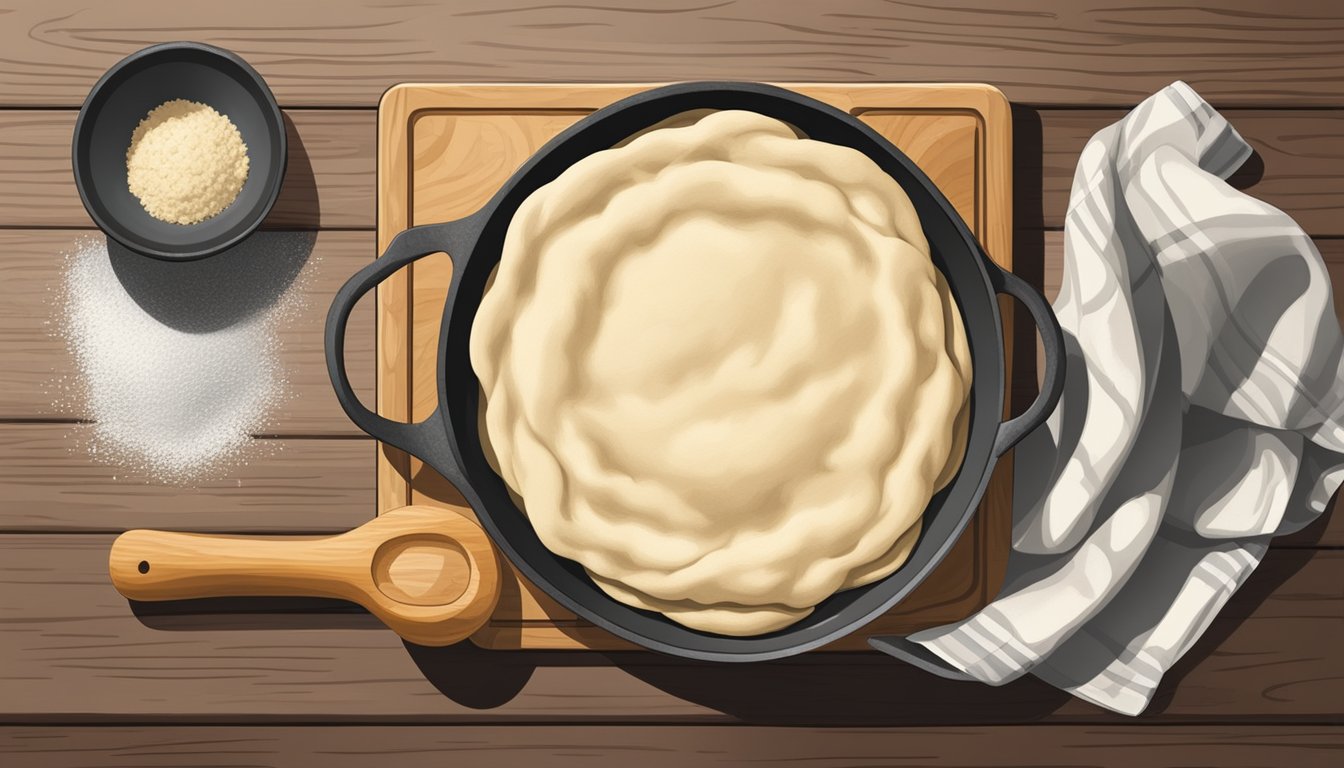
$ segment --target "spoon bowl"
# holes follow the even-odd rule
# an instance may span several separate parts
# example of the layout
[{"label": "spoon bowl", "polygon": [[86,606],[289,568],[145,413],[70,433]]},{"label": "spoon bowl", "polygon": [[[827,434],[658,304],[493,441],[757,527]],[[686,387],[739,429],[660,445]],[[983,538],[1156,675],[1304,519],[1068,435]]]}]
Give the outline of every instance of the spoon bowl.
[{"label": "spoon bowl", "polygon": [[284,596],[337,598],[360,604],[406,640],[420,645],[443,646],[462,640],[484,625],[500,598],[500,562],[486,533],[472,520],[453,510],[427,506],[408,506],[391,511],[347,533],[323,538],[284,538],[268,536],[231,536],[133,530],[118,536],[109,554],[109,571],[116,590],[130,600],[155,601],[228,596]]}]

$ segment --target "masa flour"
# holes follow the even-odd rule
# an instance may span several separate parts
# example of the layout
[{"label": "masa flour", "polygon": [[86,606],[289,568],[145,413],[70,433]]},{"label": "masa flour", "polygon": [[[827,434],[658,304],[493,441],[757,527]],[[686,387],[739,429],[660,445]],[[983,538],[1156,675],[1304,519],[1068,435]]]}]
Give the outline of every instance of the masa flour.
[{"label": "masa flour", "polygon": [[128,187],[151,216],[162,221],[184,225],[194,224],[219,214],[236,199],[249,174],[249,155],[239,131],[229,118],[205,104],[175,98],[155,108],[142,120],[134,131],[126,157]]}]

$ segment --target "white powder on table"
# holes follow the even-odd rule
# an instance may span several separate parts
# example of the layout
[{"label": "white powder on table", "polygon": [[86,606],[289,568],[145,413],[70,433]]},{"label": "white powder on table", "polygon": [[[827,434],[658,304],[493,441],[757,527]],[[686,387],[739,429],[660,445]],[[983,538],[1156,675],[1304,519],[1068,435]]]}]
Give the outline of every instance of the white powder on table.
[{"label": "white powder on table", "polygon": [[136,126],[126,155],[128,187],[151,216],[165,222],[188,225],[216,216],[236,199],[248,175],[249,159],[246,146],[237,128],[229,118],[205,104],[175,98],[155,108]]},{"label": "white powder on table", "polygon": [[[288,387],[280,360],[279,324],[299,307],[294,286],[278,302],[215,330],[180,329],[164,322],[141,306],[121,282],[102,238],[79,240],[67,258],[60,330],[73,356],[77,375],[66,386],[66,407],[93,422],[88,450],[98,460],[147,479],[182,485],[216,478],[256,444],[251,435],[263,432],[273,412],[285,400]],[[296,241],[281,241],[281,247],[303,247]]]}]

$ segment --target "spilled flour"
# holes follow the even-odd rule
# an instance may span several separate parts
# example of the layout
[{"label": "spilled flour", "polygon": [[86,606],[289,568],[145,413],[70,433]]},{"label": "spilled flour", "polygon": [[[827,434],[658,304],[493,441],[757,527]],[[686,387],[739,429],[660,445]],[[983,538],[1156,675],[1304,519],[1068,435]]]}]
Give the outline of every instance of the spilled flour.
[{"label": "spilled flour", "polygon": [[248,241],[265,240],[197,263],[156,262],[108,245],[102,238],[80,240],[68,255],[59,329],[72,354],[77,374],[63,385],[66,409],[92,423],[87,448],[97,460],[148,480],[182,485],[217,478],[243,458],[286,397],[288,387],[279,357],[278,329],[299,307],[301,293],[293,283],[311,249],[312,236],[304,233],[261,233]]}]

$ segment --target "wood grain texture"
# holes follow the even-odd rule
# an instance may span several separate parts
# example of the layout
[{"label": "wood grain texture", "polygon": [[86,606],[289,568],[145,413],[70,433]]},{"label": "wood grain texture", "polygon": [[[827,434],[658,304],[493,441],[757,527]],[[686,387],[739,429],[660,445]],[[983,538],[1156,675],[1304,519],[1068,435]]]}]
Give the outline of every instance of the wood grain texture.
[{"label": "wood grain texture", "polygon": [[239,464],[217,479],[186,488],[148,482],[131,471],[98,463],[86,450],[90,425],[0,423],[0,531],[120,531],[139,526],[193,531],[338,532],[354,527],[373,517],[373,441],[366,439],[256,439]]},{"label": "wood grain texture", "polygon": [[10,768],[71,768],[128,764],[139,768],[235,765],[260,765],[307,768],[319,760],[325,768],[355,768],[393,752],[398,768],[461,768],[536,765],[575,768],[608,765],[666,768],[784,764],[805,768],[912,765],[961,767],[981,764],[991,755],[996,765],[1024,768],[1131,768],[1135,766],[1204,765],[1225,768],[1323,768],[1336,765],[1344,742],[1344,728],[1337,726],[1078,726],[902,728],[821,728],[649,726],[517,726],[506,729],[484,726],[190,726],[37,727],[15,726],[0,728],[0,750]]},{"label": "wood grain texture", "polygon": [[[1344,110],[1292,111],[1233,108],[1222,112],[1260,154],[1232,179],[1238,187],[1288,212],[1312,235],[1344,235],[1344,219],[1337,215],[1344,203]],[[367,110],[340,110],[294,110],[289,112],[290,158],[286,184],[265,228],[374,228],[376,117]],[[80,202],[69,169],[69,144],[75,111],[0,110],[0,228],[42,226],[92,228]],[[1025,211],[1038,213],[1035,221],[1019,220],[1019,226],[1061,228],[1078,153],[1092,134],[1124,117],[1124,109],[1033,109],[1019,106],[1014,112],[1019,156],[1031,159],[1017,166],[1017,203]],[[416,190],[419,197],[453,198],[463,212],[475,211],[493,190],[466,177],[450,188]],[[577,113],[538,116],[549,136],[578,117]],[[436,146],[458,147],[428,140],[415,147],[425,163]],[[498,135],[481,138],[480,150],[491,151],[490,141],[519,140]],[[459,130],[471,130],[470,120],[458,120]],[[395,217],[396,208],[386,208],[384,218]],[[1024,120],[1040,124],[1022,131]]]},{"label": "wood grain texture", "polygon": [[[365,439],[259,439],[244,463],[219,480],[185,488],[149,483],[91,459],[84,447],[88,425],[0,423],[0,527],[0,531],[120,531],[136,527],[211,532],[336,533],[360,525],[374,515],[373,441]],[[1344,515],[1337,508],[1301,533],[1275,540],[1275,547],[1344,547]],[[522,599],[506,584],[505,599],[545,600],[537,594]]]},{"label": "wood grain texture", "polygon": [[[1221,112],[1257,153],[1229,180],[1238,188],[1287,212],[1308,233],[1314,235],[1344,235],[1344,155],[1344,111],[1296,112],[1233,109]],[[1083,147],[1093,134],[1124,117],[1122,110],[1042,110],[1037,114],[1040,121],[1040,168],[1021,168],[1018,173],[1028,180],[1040,179],[1040,188],[1018,185],[1018,204],[1028,211],[1041,210],[1043,227],[1063,228],[1074,171]],[[1029,148],[1018,146],[1020,157]]]},{"label": "wood grain texture", "polygon": [[[388,322],[385,313],[387,306],[409,306],[412,300],[411,265],[397,271],[377,286],[375,294],[380,317],[377,327],[375,370],[377,388],[375,410],[381,414],[393,414],[392,418],[409,421],[411,413],[410,394],[407,388],[398,384],[409,379],[412,364],[410,326],[405,322]],[[399,449],[380,443],[376,469],[378,510],[388,510],[411,504],[409,479],[412,475],[411,457]],[[409,156],[410,133],[390,127],[400,121],[400,109],[379,109],[378,118],[377,168],[389,168],[399,159]],[[408,222],[409,190],[402,194],[378,194],[375,188],[377,222]],[[385,223],[377,230],[377,253],[382,255],[397,232]],[[404,91],[393,87],[382,97],[381,104],[394,105]]]},{"label": "wood grain texture", "polygon": [[[128,605],[111,588],[105,566],[112,535],[0,535],[0,722],[44,724],[0,726],[0,765],[361,765],[389,758],[406,765],[792,763],[808,766],[900,764],[1316,766],[1339,763],[1343,553],[1311,548],[1344,546],[1344,515],[1336,513],[1275,544],[1268,560],[1166,681],[1148,714],[1136,721],[1110,716],[1029,679],[998,689],[947,683],[874,655],[824,654],[780,664],[728,668],[684,663],[640,653],[489,653],[466,644],[436,651],[404,646],[371,616],[333,603],[283,599]],[[433,5],[337,0],[317,6],[244,0],[225,4],[11,0],[0,10],[0,229],[91,229],[73,189],[68,162],[73,111],[105,68],[136,48],[170,39],[198,39],[232,48],[257,66],[290,111],[290,177],[268,227],[373,229],[374,107],[387,86],[404,81],[602,81],[694,79],[988,81],[1015,100],[1017,259],[1029,279],[1059,282],[1060,236],[1036,228],[1059,227],[1076,156],[1086,138],[1172,79],[1183,78],[1219,107],[1261,156],[1233,182],[1289,212],[1315,236],[1343,236],[1344,13],[1329,0],[1146,4],[1028,0],[1013,5],[852,0],[816,4],[665,0],[629,7],[478,0]],[[78,425],[5,423],[0,424],[0,531],[117,531],[132,525],[208,531],[335,532],[367,520],[373,503],[372,441],[354,439],[259,441],[256,459],[226,480],[192,489],[146,486],[86,460]],[[76,233],[0,232],[0,421],[57,418],[41,383],[69,361],[41,337],[55,252]],[[315,405],[297,403],[285,429],[349,431],[330,399],[319,343],[287,341],[286,366]],[[330,273],[331,289],[387,243],[368,240]],[[1318,240],[1336,286],[1344,285],[1344,240]],[[373,355],[373,316],[352,319],[350,345]],[[370,365],[351,368],[372,403]],[[412,469],[388,460],[385,489]],[[316,252],[349,235],[323,232]],[[742,722],[831,728],[760,728]],[[393,342],[399,331],[384,324],[376,332]]]},{"label": "wood grain texture", "polygon": [[[643,85],[482,86],[404,84],[387,91],[379,107],[379,240],[408,226],[462,218],[480,208],[523,162],[545,142],[589,112],[647,87]],[[1012,268],[1011,113],[1000,92],[981,85],[836,85],[794,84],[790,87],[855,115],[913,157],[961,214],[999,264]],[[898,606],[870,626],[872,633],[901,634],[962,619],[989,601],[998,589],[1006,562],[1011,491],[1011,457],[1000,461],[976,519],[935,571]],[[441,318],[453,263],[440,253],[409,266],[404,280],[384,289],[379,307],[380,326],[399,328],[379,354],[383,415],[397,420],[424,420],[437,408],[438,344]],[[575,649],[626,650],[632,646],[574,616],[509,569],[497,613],[471,640],[489,649]],[[387,451],[379,456],[380,512],[406,502],[460,507],[460,495],[418,460]],[[850,635],[825,650],[867,650],[864,638]],[[1012,360],[1010,337],[1004,357]]]},{"label": "wood grain texture", "polygon": [[[64,256],[79,239],[98,234],[66,230],[0,230],[0,360],[0,419],[84,418],[87,414],[78,398],[69,398],[69,388],[80,384],[74,361],[61,334],[62,305],[59,299],[66,268]],[[339,286],[373,256],[372,232],[321,232],[310,238],[294,236],[313,248],[293,283],[300,306],[278,326],[279,355],[290,396],[273,415],[268,429],[274,434],[361,435],[346,418],[332,392],[325,366],[323,330],[329,303]],[[359,306],[351,321],[346,350],[352,381],[367,403],[373,403],[374,308],[372,298]],[[183,265],[144,261],[139,272],[148,285],[172,292],[182,272],[229,277],[226,262],[213,260]],[[264,270],[265,246],[276,237],[275,233],[258,233],[251,242],[264,251],[252,263]],[[265,272],[254,272],[238,279],[254,282],[258,290],[269,289]],[[221,286],[217,296],[226,303],[235,286]]]},{"label": "wood grain texture", "polygon": [[0,32],[6,55],[0,65],[0,104],[77,106],[101,72],[135,49],[164,40],[195,39],[234,49],[261,72],[284,105],[372,106],[386,87],[398,81],[652,81],[686,79],[929,81],[979,81],[995,83],[1015,102],[1130,105],[1175,79],[1184,79],[1217,103],[1338,105],[1344,97],[1344,24],[1335,3],[1234,0],[1200,8],[1187,4],[1124,5],[1098,0],[1067,3],[1034,0],[1007,7],[984,1],[955,4],[855,0],[839,3],[797,3],[664,0],[627,7],[510,0],[473,0],[440,5],[372,3],[358,0],[325,3],[321,9],[255,0],[191,5],[162,0],[140,3],[130,12],[115,4],[91,4],[74,0],[21,0],[10,5]]},{"label": "wood grain texture", "polygon": [[128,605],[114,590],[106,574],[111,535],[0,535],[0,722],[250,722],[337,720],[360,722],[657,722],[816,725],[913,725],[1051,722],[1245,722],[1251,719],[1339,723],[1339,647],[1344,641],[1344,552],[1274,550],[1168,678],[1146,715],[1137,721],[1104,712],[1029,678],[998,688],[942,680],[878,654],[817,654],[759,665],[698,663],[647,653],[504,652],[459,645],[437,650],[405,645],[371,616],[335,608],[260,600]]},{"label": "wood grain texture", "polygon": [[[370,112],[351,110],[302,110],[285,114],[289,155],[285,181],[275,205],[262,226],[271,229],[372,228],[375,124]],[[76,190],[70,164],[71,140],[77,111],[73,110],[0,110],[0,227],[48,227],[93,228]]]}]

